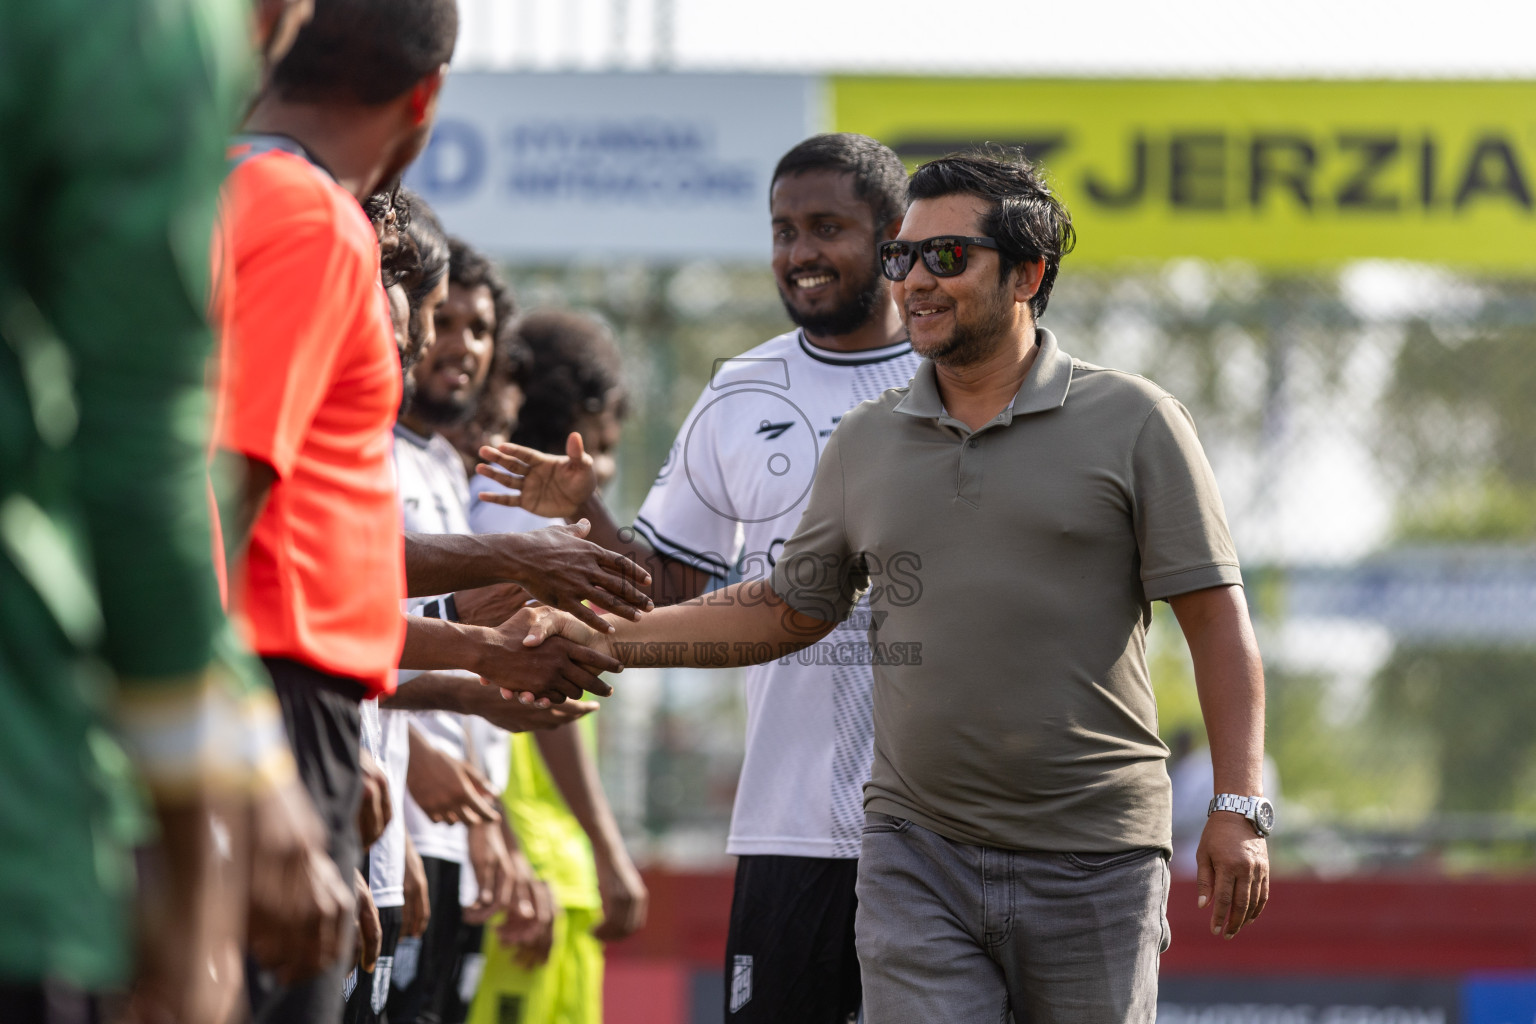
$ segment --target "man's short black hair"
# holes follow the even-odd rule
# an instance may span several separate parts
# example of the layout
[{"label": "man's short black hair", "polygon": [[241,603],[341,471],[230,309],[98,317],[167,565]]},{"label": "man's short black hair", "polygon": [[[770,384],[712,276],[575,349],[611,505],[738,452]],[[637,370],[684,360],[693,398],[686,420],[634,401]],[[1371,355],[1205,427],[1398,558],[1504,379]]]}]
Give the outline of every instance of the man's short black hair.
[{"label": "man's short black hair", "polygon": [[567,310],[539,310],[522,318],[515,333],[532,354],[532,364],[524,385],[526,399],[511,441],[543,452],[563,453],[568,438],[583,414],[601,412],[612,394],[618,393],[617,415],[622,418],[627,412],[621,357],[608,326],[596,317]]},{"label": "man's short black hair", "polygon": [[291,50],[271,73],[271,87],[281,99],[297,102],[355,102],[374,107],[398,98],[452,57],[458,29],[456,0],[315,0],[313,17],[298,34]]},{"label": "man's short black hair", "polygon": [[459,237],[449,237],[449,283],[469,290],[484,285],[491,293],[495,319],[492,332],[495,345],[487,380],[523,384],[532,358],[526,347],[517,336],[514,319],[516,308],[513,292],[489,258]]},{"label": "man's short black hair", "polygon": [[977,152],[953,154],[921,165],[911,176],[907,192],[909,202],[960,194],[973,195],[989,201],[993,209],[983,223],[983,232],[997,241],[1003,278],[1022,262],[1045,261],[1040,285],[1029,304],[1036,321],[1044,314],[1063,257],[1074,248],[1076,238],[1069,213],[1021,149],[992,146]]},{"label": "man's short black hair", "polygon": [[825,170],[852,174],[855,195],[869,205],[874,216],[876,231],[882,230],[905,212],[906,172],[899,158],[892,150],[873,138],[855,133],[826,133],[810,137],[788,151],[777,164],[770,185],[770,193],[780,178],[810,171]]}]

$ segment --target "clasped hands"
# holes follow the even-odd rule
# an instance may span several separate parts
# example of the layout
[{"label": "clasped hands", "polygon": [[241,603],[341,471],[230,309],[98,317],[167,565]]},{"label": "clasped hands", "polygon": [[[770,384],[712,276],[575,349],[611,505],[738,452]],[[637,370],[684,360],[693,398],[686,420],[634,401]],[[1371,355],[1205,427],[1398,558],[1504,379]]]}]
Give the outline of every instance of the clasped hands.
[{"label": "clasped hands", "polygon": [[[548,686],[542,689],[488,678],[523,703],[542,707],[581,695],[582,690],[606,697],[613,690],[592,672],[619,672],[623,666],[611,656],[605,633],[614,630],[590,608],[583,608],[575,615],[554,609],[529,605],[517,614],[529,616],[518,622],[516,614],[499,628],[510,634],[526,627],[521,642],[526,657],[534,649],[550,649],[544,660],[556,652],[568,654],[571,664],[550,677]],[[573,517],[597,489],[590,456],[585,455],[579,433],[569,437],[566,456],[549,455],[511,444],[481,448],[480,455],[488,461],[477,468],[477,472],[508,487],[513,493],[485,493],[480,500],[523,508],[538,515],[556,518]],[[612,610],[636,620],[649,603],[626,593],[629,601]],[[580,655],[572,651],[572,645],[586,649]]]},{"label": "clasped hands", "polygon": [[610,654],[606,632],[600,632],[565,611],[531,603],[517,611],[494,629],[503,656],[493,656],[488,667],[479,673],[485,682],[502,688],[504,696],[515,695],[521,703],[544,708],[587,693],[608,697],[614,689],[600,677],[603,672],[621,672],[624,666]]}]

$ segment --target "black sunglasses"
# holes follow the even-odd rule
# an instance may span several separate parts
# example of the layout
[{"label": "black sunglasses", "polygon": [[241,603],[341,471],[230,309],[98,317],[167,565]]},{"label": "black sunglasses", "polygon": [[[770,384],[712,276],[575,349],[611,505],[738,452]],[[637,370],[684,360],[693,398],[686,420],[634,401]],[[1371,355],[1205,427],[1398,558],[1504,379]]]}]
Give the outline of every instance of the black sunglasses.
[{"label": "black sunglasses", "polygon": [[916,257],[920,254],[926,268],[936,277],[947,277],[961,274],[967,266],[968,246],[978,246],[995,250],[1001,248],[993,238],[985,237],[943,235],[931,237],[917,242],[897,240],[884,242],[877,248],[883,275],[893,281],[904,281],[915,265]]}]

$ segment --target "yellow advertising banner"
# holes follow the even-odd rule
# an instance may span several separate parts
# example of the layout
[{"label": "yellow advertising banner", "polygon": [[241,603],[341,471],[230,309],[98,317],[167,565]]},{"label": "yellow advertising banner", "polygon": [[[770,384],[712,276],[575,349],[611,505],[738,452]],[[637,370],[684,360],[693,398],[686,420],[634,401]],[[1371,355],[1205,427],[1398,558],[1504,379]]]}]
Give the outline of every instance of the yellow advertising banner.
[{"label": "yellow advertising banner", "polygon": [[1021,145],[1040,163],[1071,211],[1080,237],[1072,263],[1100,265],[1184,257],[1245,260],[1279,269],[1325,266],[1363,258],[1408,259],[1500,271],[1536,271],[1536,82],[1409,81],[1049,80],[840,76],[832,81],[835,129],[869,134],[891,145],[910,165],[983,142]]}]

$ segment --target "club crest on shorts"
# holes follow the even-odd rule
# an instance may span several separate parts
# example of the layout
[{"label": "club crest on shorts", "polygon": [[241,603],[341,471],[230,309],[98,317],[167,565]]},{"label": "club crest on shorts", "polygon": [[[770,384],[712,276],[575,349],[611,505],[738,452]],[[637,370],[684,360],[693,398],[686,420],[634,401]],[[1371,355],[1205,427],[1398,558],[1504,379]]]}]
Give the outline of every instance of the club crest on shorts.
[{"label": "club crest on shorts", "polygon": [[409,937],[398,940],[393,960],[392,979],[395,987],[403,991],[409,986],[416,976],[421,943],[420,937]]},{"label": "club crest on shorts", "polygon": [[472,1002],[479,987],[485,966],[485,956],[480,953],[468,953],[461,958],[458,988],[458,995],[461,1002],[467,1004]]},{"label": "club crest on shorts", "polygon": [[382,1013],[387,1003],[394,958],[390,956],[380,956],[376,961],[370,997],[370,1007],[374,1014]]},{"label": "club crest on shorts", "polygon": [[752,979],[753,957],[749,955],[734,956],[730,989],[729,1012],[736,1013],[750,1001],[752,996]]}]

